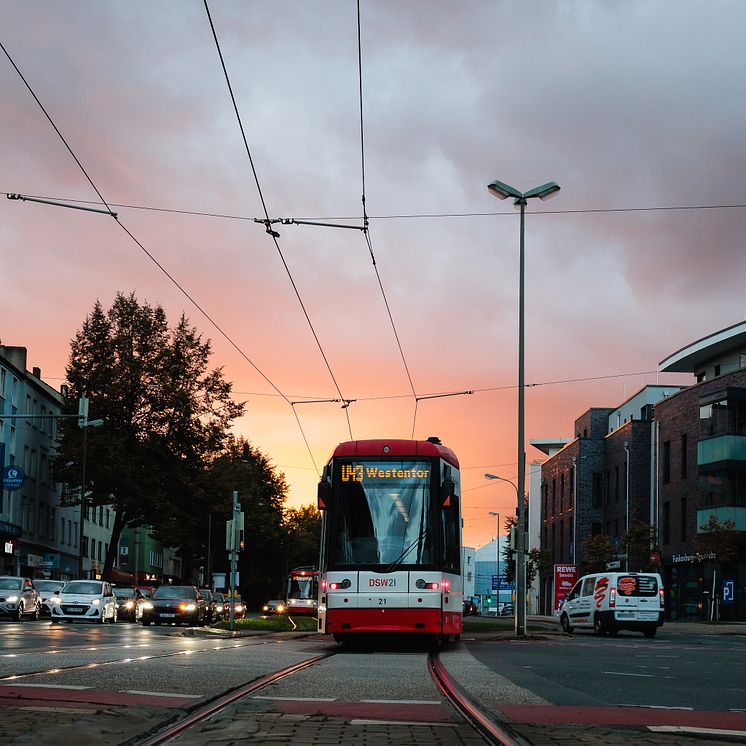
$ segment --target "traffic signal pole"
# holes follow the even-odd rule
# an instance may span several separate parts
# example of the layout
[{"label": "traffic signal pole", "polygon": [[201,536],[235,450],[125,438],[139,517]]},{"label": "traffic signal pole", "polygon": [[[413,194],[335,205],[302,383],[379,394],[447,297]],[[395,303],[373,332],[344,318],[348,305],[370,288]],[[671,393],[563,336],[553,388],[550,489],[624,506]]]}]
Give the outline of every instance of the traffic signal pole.
[{"label": "traffic signal pole", "polygon": [[235,610],[235,600],[238,554],[243,547],[244,541],[243,537],[244,527],[244,515],[241,511],[241,506],[238,500],[238,492],[233,490],[232,517],[226,524],[226,547],[229,553],[230,565],[230,576],[229,585],[230,593],[229,628],[232,632],[234,628]]}]

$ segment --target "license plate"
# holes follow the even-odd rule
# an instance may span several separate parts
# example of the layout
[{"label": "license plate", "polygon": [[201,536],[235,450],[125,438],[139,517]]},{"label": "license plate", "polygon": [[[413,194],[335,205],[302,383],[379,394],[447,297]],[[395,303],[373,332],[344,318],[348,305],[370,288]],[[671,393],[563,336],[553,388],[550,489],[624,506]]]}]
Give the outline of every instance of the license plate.
[{"label": "license plate", "polygon": [[655,612],[638,612],[638,619],[643,621],[650,620],[657,620],[659,615]]},{"label": "license plate", "polygon": [[73,607],[68,610],[68,613],[77,614],[82,614],[85,610],[82,608]]},{"label": "license plate", "polygon": [[175,618],[176,615],[173,613],[161,613],[160,616],[164,618]]}]

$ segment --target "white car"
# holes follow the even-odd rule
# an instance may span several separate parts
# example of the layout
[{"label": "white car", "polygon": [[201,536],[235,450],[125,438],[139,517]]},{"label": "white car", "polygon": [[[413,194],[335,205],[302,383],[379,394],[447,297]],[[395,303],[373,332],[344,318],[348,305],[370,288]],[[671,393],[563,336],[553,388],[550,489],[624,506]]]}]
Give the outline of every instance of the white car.
[{"label": "white car", "polygon": [[81,620],[103,623],[107,621],[117,623],[117,600],[113,593],[111,584],[105,581],[89,580],[73,580],[67,582],[59,593],[55,593],[54,598],[50,599],[52,623]]}]

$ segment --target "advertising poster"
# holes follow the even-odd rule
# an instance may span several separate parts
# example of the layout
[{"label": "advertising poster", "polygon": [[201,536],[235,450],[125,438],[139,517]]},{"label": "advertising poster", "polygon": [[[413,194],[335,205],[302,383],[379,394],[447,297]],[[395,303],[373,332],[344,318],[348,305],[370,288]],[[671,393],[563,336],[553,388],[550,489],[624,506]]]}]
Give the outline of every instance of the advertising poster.
[{"label": "advertising poster", "polygon": [[558,614],[562,604],[577,580],[577,565],[554,564],[554,613]]}]

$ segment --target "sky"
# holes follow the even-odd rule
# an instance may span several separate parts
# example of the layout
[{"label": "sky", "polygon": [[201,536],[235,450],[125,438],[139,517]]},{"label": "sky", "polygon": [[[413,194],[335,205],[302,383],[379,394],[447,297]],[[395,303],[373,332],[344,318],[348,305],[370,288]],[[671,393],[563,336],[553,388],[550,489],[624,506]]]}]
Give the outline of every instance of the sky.
[{"label": "sky", "polygon": [[[656,373],[659,361],[696,339],[743,320],[746,306],[746,109],[745,4],[739,0],[576,1],[539,3],[360,0],[363,134],[361,149],[357,4],[351,0],[210,0],[209,9],[245,132],[249,161],[203,1],[109,1],[4,3],[0,40],[103,198],[118,212],[120,225],[107,215],[4,199],[0,204],[0,341],[28,348],[28,362],[55,388],[63,383],[70,342],[97,300],[107,309],[119,291],[164,308],[173,323],[183,312],[213,346],[212,364],[221,367],[247,411],[235,426],[287,476],[292,506],[314,502],[319,471],[339,442],[353,438],[410,438],[417,396],[474,390],[475,394],[420,400],[413,432],[418,440],[436,435],[460,457],[466,544],[479,547],[495,536],[494,513],[515,511],[514,487],[484,478],[484,472],[517,479],[518,213],[488,193],[487,184],[497,178],[525,191],[551,180],[562,186],[556,200],[528,203],[525,227],[525,371],[526,389],[526,439],[572,437],[574,420],[591,406],[617,406],[647,383],[692,383],[690,376]],[[5,55],[0,53],[0,192],[100,203],[98,195]],[[361,230],[277,224],[279,250],[257,217],[288,217],[362,226],[362,153],[374,265]],[[304,399],[355,399],[346,410],[337,402],[290,405]],[[544,457],[527,443],[527,463]]]}]

